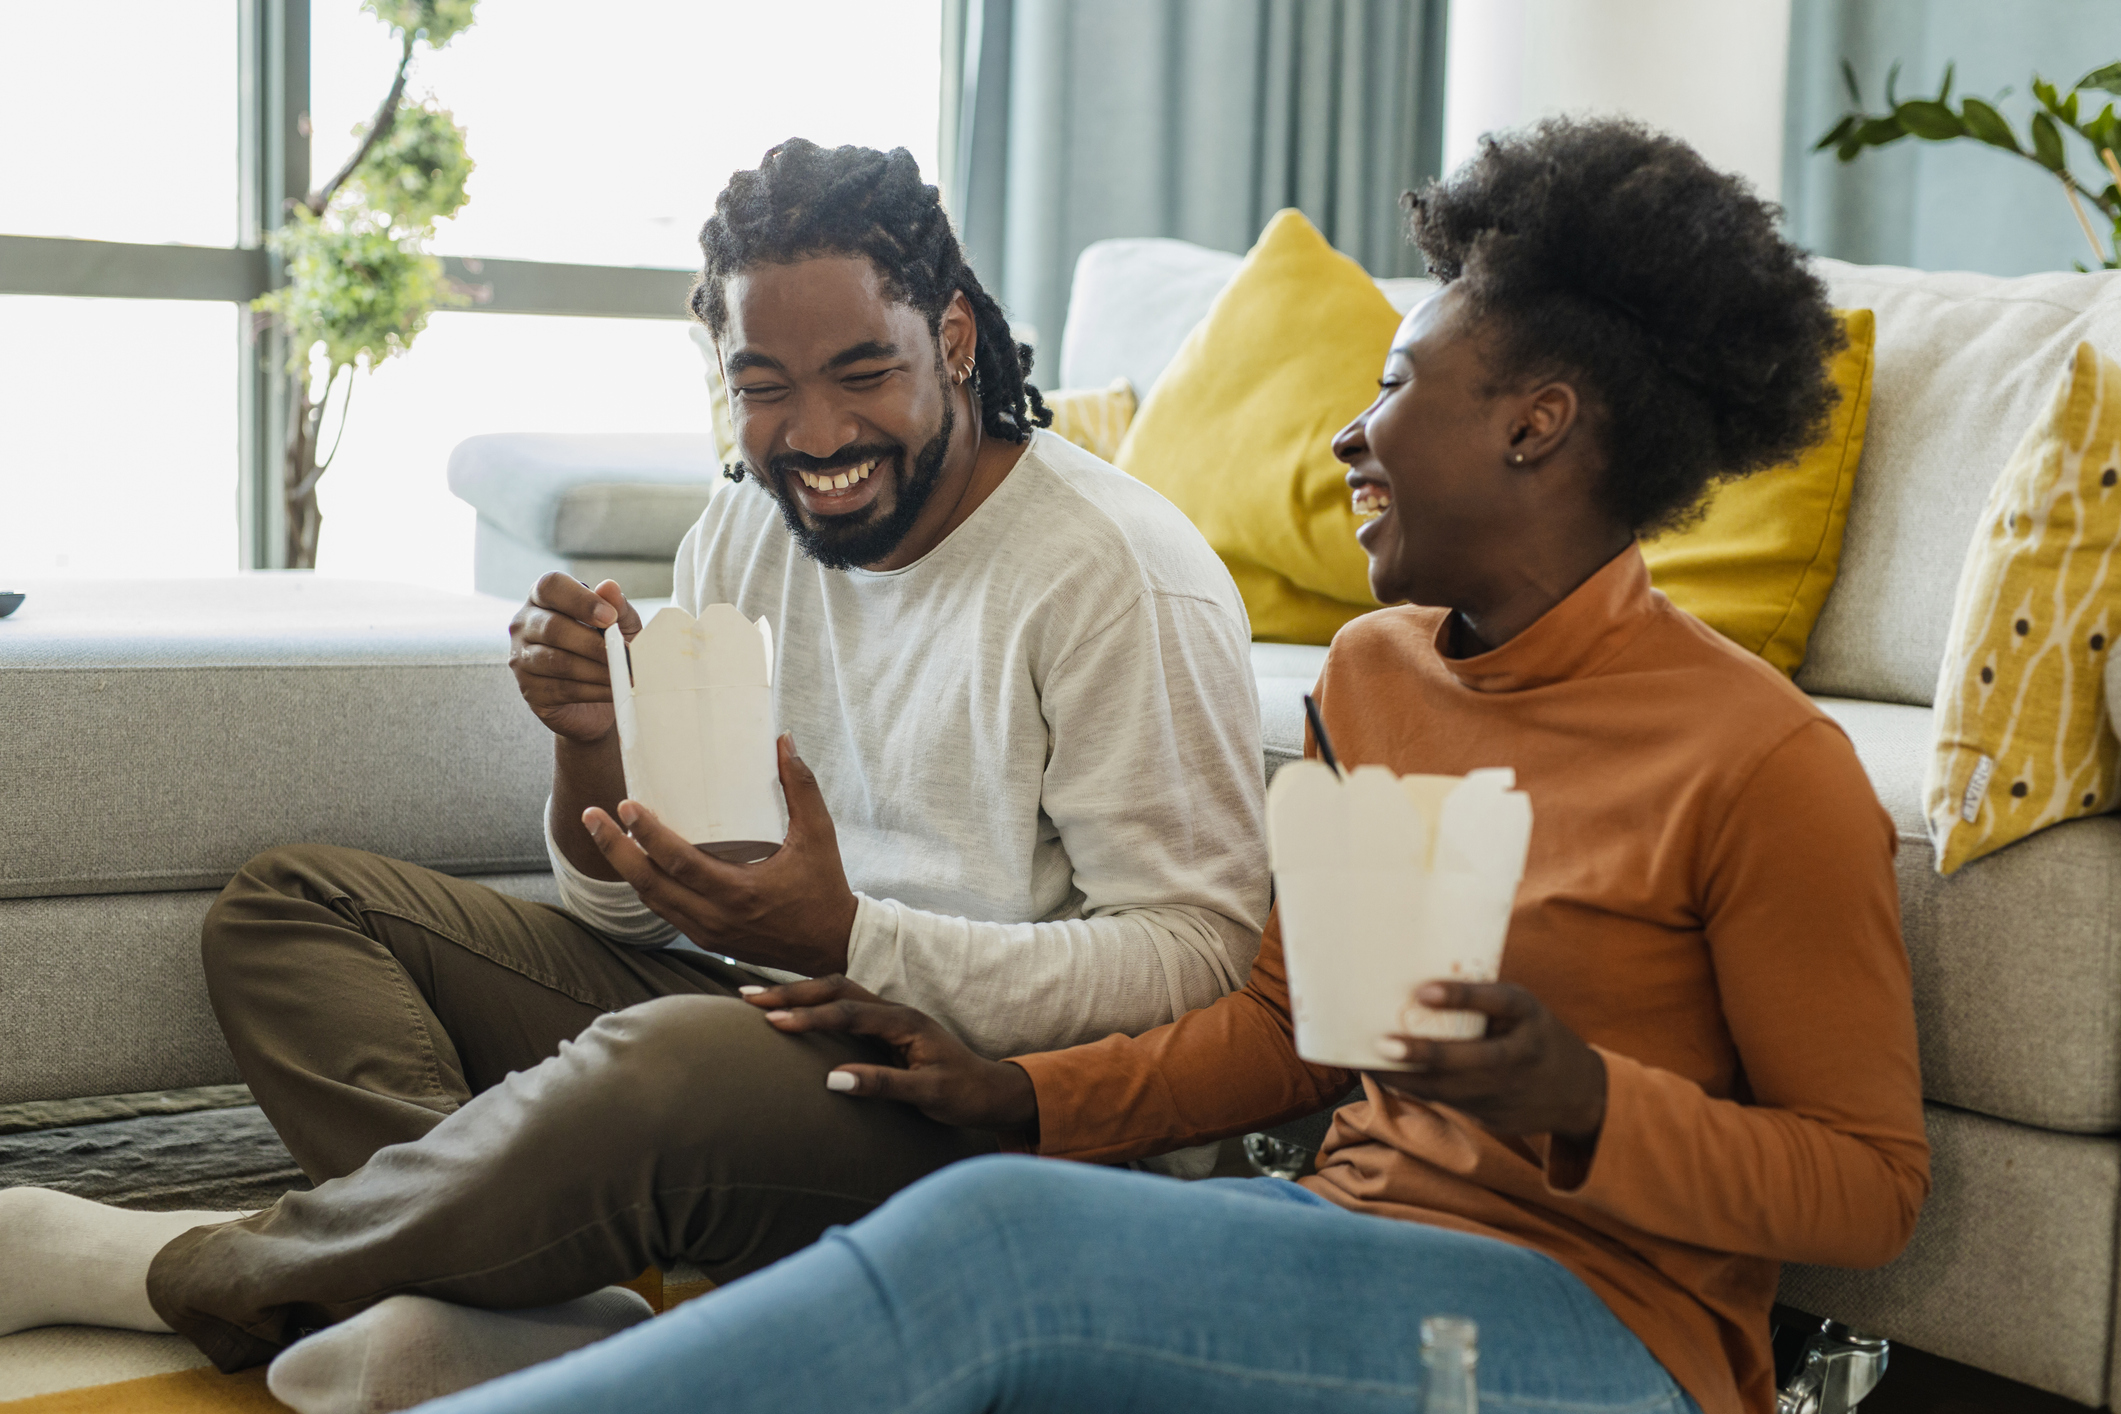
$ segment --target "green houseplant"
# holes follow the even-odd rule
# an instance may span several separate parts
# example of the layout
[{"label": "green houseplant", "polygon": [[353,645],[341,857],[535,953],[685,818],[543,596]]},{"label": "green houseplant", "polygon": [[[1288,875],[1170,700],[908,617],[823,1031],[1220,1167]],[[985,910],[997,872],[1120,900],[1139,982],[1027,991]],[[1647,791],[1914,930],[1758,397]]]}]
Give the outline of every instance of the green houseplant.
[{"label": "green houseplant", "polygon": [[[284,262],[288,283],[257,299],[252,307],[286,334],[288,434],[279,488],[286,515],[285,562],[288,568],[314,568],[321,524],[316,488],[343,438],[356,372],[408,350],[434,309],[468,302],[426,248],[436,220],[453,215],[466,201],[466,182],[473,168],[460,126],[432,98],[407,103],[404,94],[417,45],[439,49],[472,24],[477,0],[363,0],[363,8],[391,27],[401,46],[392,86],[370,120],[356,129],[357,149],[330,179],[299,202],[290,202],[285,223],[269,237],[269,246]],[[320,452],[326,409],[345,374],[337,434],[329,451]]]},{"label": "green houseplant", "polygon": [[[1842,162],[1852,161],[1866,149],[1886,146],[1907,137],[1936,142],[1969,139],[2040,165],[2057,178],[2102,269],[2121,268],[2121,158],[2121,119],[2109,101],[2095,114],[2086,113],[2098,94],[2121,95],[2121,62],[2107,64],[2086,74],[2066,91],[2035,74],[2030,87],[2036,104],[2024,139],[1991,101],[1963,96],[1955,109],[1952,100],[1954,68],[1948,64],[1936,95],[1900,100],[1895,92],[1899,66],[1894,64],[1886,80],[1884,112],[1867,112],[1853,68],[1844,61],[1841,71],[1855,109],[1842,117],[1816,144],[1813,151],[1833,150]],[[2087,185],[2071,171],[2066,133],[2087,144],[2112,180],[2096,187]],[[2099,235],[2086,203],[2104,219],[2105,239]]]}]

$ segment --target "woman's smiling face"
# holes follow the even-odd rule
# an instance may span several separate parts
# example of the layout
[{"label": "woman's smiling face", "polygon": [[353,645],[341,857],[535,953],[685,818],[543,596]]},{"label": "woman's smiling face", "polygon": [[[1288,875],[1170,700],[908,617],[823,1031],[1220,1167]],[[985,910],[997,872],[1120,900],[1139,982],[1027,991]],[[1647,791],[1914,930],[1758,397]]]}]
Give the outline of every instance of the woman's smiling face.
[{"label": "woman's smiling face", "polygon": [[1350,467],[1347,476],[1357,514],[1366,518],[1357,536],[1369,559],[1369,583],[1379,602],[1458,607],[1485,571],[1499,535],[1507,535],[1518,490],[1505,451],[1510,439],[1508,410],[1494,394],[1460,286],[1452,285],[1409,311],[1396,333],[1374,402],[1334,438],[1334,453]]}]

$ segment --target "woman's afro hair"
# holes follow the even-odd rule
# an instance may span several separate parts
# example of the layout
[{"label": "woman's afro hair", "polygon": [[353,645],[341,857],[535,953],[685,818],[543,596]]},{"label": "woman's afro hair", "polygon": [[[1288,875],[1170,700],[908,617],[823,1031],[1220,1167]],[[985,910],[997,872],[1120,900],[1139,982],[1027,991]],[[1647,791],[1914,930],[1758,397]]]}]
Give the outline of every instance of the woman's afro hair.
[{"label": "woman's afro hair", "polygon": [[1436,278],[1461,285],[1489,341],[1488,360],[1498,388],[1558,377],[1576,385],[1606,453],[1605,505],[1639,534],[1686,523],[1712,484],[1787,462],[1820,436],[1838,396],[1826,367],[1846,338],[1803,254],[1776,230],[1780,209],[1755,197],[1741,179],[1715,171],[1687,144],[1629,121],[1548,119],[1526,130],[1484,138],[1478,155],[1449,178],[1406,196],[1410,233]]},{"label": "woman's afro hair", "polygon": [[1029,440],[1032,428],[1049,426],[1052,418],[1037,389],[1026,381],[1032,365],[1032,348],[1014,340],[1004,313],[967,265],[935,187],[922,181],[916,161],[904,147],[885,152],[851,145],[828,150],[798,137],[772,147],[757,168],[733,175],[699,234],[705,264],[690,294],[690,309],[719,340],[727,326],[726,280],[758,263],[788,264],[827,254],[866,256],[877,270],[890,294],[922,313],[933,336],[953,298],[962,292],[970,305],[977,331],[974,377],[984,435],[1019,444]]}]

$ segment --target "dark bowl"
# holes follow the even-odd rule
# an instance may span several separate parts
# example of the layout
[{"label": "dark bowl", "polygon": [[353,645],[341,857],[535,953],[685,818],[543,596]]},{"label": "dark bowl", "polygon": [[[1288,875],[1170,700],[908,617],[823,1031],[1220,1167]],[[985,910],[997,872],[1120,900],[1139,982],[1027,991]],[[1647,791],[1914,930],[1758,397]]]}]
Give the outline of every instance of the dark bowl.
[{"label": "dark bowl", "polygon": [[24,601],[26,596],[22,593],[16,592],[0,592],[0,618],[5,618],[18,608]]}]

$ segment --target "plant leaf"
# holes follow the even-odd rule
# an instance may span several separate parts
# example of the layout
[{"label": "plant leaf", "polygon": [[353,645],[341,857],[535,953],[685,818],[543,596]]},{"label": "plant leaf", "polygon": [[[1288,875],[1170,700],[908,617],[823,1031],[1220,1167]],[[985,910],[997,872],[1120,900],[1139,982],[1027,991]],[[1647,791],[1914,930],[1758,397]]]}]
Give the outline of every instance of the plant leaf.
[{"label": "plant leaf", "polygon": [[1819,139],[1810,150],[1816,152],[1840,145],[1851,133],[1861,120],[1861,115],[1852,113],[1842,117],[1837,124]]},{"label": "plant leaf", "polygon": [[1970,135],[1983,142],[2015,152],[2023,151],[2010,126],[1997,109],[1981,99],[1968,97],[1962,101],[1961,110],[1964,127]]},{"label": "plant leaf", "polygon": [[2035,75],[2031,85],[2033,96],[2040,105],[2051,110],[2059,106],[2059,94],[2053,84]]},{"label": "plant leaf", "polygon": [[1892,143],[1907,134],[1896,116],[1887,115],[1869,119],[1860,125],[1848,140],[1860,146],[1883,146]]},{"label": "plant leaf", "polygon": [[1959,117],[1943,102],[1930,100],[1910,100],[1899,105],[1894,113],[1901,126],[1915,137],[1931,141],[1944,141],[1961,137],[1966,130]]},{"label": "plant leaf", "polygon": [[2121,61],[2105,65],[2088,73],[2076,83],[2075,89],[2096,89],[2121,96]]},{"label": "plant leaf", "polygon": [[2045,112],[2037,112],[2032,116],[2031,125],[2034,158],[2052,171],[2059,173],[2065,170],[2066,161],[2059,129],[2051,117]]},{"label": "plant leaf", "polygon": [[1900,105],[1896,95],[1897,76],[1901,67],[1900,62],[1896,60],[1890,67],[1886,81],[1886,103],[1889,108],[1896,108]]},{"label": "plant leaf", "polygon": [[1955,62],[1948,62],[1943,77],[1940,92],[1937,100],[1940,104],[1949,103],[1955,75]]}]

